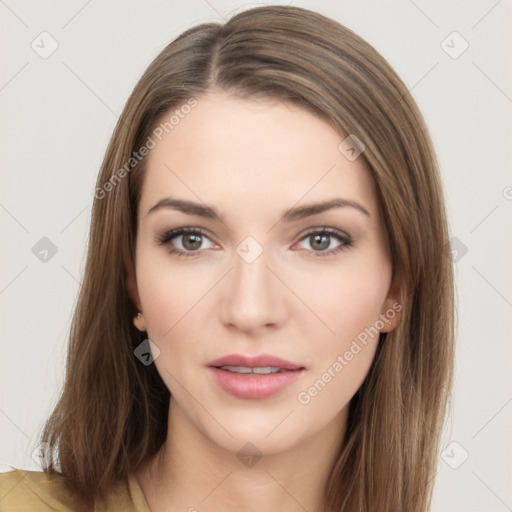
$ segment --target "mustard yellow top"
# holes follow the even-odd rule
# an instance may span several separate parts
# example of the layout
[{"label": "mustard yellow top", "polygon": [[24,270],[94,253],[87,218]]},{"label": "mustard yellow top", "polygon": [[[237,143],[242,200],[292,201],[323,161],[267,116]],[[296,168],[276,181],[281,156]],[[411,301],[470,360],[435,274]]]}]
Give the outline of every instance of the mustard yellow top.
[{"label": "mustard yellow top", "polygon": [[[58,476],[51,478],[43,472],[16,469],[5,473],[0,473],[0,512],[45,512],[49,511],[66,512],[75,512],[69,492],[64,485],[63,478]],[[112,490],[104,504],[96,506],[95,512],[151,512],[143,493],[134,475],[130,473],[127,484],[119,484]]]}]

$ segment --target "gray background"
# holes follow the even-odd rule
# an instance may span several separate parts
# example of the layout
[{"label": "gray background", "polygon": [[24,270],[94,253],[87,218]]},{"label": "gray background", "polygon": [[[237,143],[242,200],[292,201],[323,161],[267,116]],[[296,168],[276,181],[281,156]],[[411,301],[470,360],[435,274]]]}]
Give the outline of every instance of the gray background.
[{"label": "gray background", "polygon": [[[97,0],[58,2],[0,0],[1,45],[0,94],[2,117],[0,211],[1,240],[0,311],[2,323],[0,375],[0,461],[3,472],[14,467],[37,470],[41,468],[31,456],[44,421],[57,398],[63,375],[67,335],[82,273],[95,180],[114,125],[131,90],[150,61],[178,34],[197,23],[226,19],[236,11],[261,4],[214,0],[196,0],[187,2],[139,1],[101,2]],[[434,495],[433,511],[512,511],[512,431],[511,336],[512,332],[511,237],[512,177],[510,173],[512,85],[511,0],[447,1],[293,1],[293,5],[309,8],[338,20],[366,39],[391,63],[410,89],[428,123],[441,164],[452,233],[459,302],[458,347],[453,405],[445,430]],[[58,248],[42,262],[33,248],[45,236]],[[53,44],[59,47],[48,56]]]}]

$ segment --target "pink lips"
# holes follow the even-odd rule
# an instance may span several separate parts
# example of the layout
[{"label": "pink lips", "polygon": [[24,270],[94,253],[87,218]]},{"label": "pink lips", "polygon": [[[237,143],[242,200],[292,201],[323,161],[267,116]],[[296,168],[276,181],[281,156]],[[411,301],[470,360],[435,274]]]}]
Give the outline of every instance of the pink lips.
[{"label": "pink lips", "polygon": [[[299,364],[270,355],[264,354],[256,356],[246,356],[234,354],[207,363],[208,370],[213,379],[221,389],[235,397],[247,399],[262,399],[272,396],[290,385],[304,373],[305,368]],[[252,368],[259,367],[271,367],[280,369],[279,373],[261,374],[249,373],[245,374],[219,369],[224,366],[239,366]]]}]

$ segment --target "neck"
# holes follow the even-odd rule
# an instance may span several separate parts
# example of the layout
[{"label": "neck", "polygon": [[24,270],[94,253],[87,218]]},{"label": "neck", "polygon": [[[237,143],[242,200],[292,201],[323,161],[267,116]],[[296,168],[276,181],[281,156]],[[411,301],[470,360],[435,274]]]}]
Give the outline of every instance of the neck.
[{"label": "neck", "polygon": [[187,418],[171,397],[167,440],[159,451],[136,475],[152,512],[176,510],[190,511],[227,512],[243,510],[248,512],[279,509],[288,512],[321,512],[326,482],[335,459],[340,441],[345,431],[348,409],[342,410],[339,416],[313,437],[306,438],[299,445],[284,451],[261,454],[252,444],[240,442],[241,450],[234,451],[223,448],[204,435]]}]

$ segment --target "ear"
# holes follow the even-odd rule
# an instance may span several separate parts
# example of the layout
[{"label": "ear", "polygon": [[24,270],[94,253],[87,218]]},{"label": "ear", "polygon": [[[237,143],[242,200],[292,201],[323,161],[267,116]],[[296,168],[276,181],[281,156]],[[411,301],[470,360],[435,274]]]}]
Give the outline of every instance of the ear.
[{"label": "ear", "polygon": [[[132,265],[128,266],[126,281],[126,286],[130,296],[138,312],[142,312],[142,308],[137,285],[135,272]],[[146,332],[146,326],[145,321],[143,316],[135,315],[133,319],[133,323],[139,331]]]},{"label": "ear", "polygon": [[395,273],[392,279],[386,300],[384,302],[380,317],[384,324],[384,325],[379,331],[383,333],[390,332],[395,329],[400,319],[403,306],[401,296],[402,298],[402,286],[401,281],[397,273]]}]

